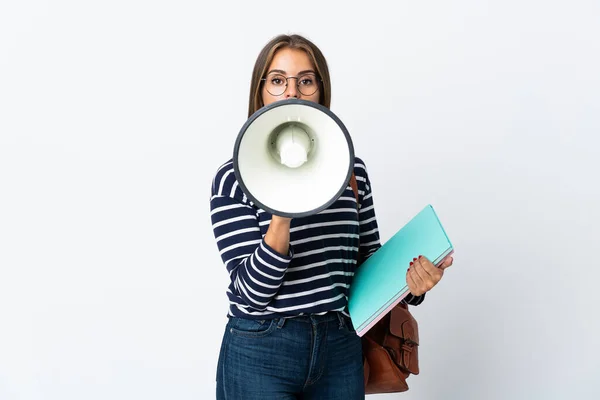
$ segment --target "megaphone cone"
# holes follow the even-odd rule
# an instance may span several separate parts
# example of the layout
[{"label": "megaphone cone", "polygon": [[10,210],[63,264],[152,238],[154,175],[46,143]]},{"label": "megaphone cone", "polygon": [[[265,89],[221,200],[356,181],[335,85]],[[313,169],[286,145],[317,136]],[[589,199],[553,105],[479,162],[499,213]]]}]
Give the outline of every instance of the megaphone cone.
[{"label": "megaphone cone", "polygon": [[271,214],[292,218],[297,218],[315,214],[325,209],[338,199],[348,185],[354,166],[354,150],[351,138],[343,123],[332,111],[317,103],[293,98],[275,102],[259,109],[247,120],[240,131],[235,143],[233,160],[234,170],[238,183],[244,192],[253,203]]}]

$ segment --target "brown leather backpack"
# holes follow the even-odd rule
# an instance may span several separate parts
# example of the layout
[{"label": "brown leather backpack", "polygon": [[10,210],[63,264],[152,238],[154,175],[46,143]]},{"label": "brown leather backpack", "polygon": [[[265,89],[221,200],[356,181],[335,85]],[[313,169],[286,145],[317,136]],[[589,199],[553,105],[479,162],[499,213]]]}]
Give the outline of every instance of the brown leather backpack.
[{"label": "brown leather backpack", "polygon": [[[418,355],[419,338],[417,322],[408,310],[408,306],[404,303],[400,303],[395,307],[379,321],[361,338],[362,342],[365,389],[365,394],[401,392],[409,390],[406,380],[410,374],[419,374]],[[350,183],[358,203],[358,190],[355,176],[353,172]]]}]

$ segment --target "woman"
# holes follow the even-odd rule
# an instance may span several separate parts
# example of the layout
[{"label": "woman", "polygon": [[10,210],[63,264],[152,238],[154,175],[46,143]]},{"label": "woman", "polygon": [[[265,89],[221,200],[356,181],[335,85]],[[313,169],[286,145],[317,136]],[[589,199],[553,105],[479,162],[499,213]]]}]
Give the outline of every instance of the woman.
[{"label": "woman", "polygon": [[[347,308],[347,295],[356,267],[380,247],[370,182],[364,162],[356,156],[354,169],[358,187],[359,213],[353,191],[350,185],[334,204],[320,214],[298,219],[291,219],[269,214],[249,201],[236,182],[231,159],[217,170],[213,183],[210,203],[213,229],[219,251],[231,279],[227,294],[230,306],[217,369],[217,399],[336,399],[351,400],[364,398],[364,386],[361,341],[352,327]],[[320,50],[310,41],[298,35],[281,35],[270,41],[259,54],[252,75],[248,116],[267,104],[292,97],[317,102],[326,107],[330,106],[331,86],[327,63]],[[435,268],[428,260],[416,258],[407,275],[407,281],[410,293],[405,300],[408,304],[419,305],[427,292],[440,281],[445,268],[452,264],[451,258],[440,268]]]}]

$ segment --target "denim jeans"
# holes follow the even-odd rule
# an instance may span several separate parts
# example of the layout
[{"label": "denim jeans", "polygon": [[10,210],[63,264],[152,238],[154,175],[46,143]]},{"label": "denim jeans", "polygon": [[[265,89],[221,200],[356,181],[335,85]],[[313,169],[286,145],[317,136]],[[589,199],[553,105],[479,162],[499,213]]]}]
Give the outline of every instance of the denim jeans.
[{"label": "denim jeans", "polygon": [[287,318],[268,319],[259,321],[232,317],[227,323],[221,347],[217,369],[217,400],[319,399],[324,400],[356,400],[365,398],[361,340],[356,334],[348,318],[336,312],[320,316],[316,315]]}]

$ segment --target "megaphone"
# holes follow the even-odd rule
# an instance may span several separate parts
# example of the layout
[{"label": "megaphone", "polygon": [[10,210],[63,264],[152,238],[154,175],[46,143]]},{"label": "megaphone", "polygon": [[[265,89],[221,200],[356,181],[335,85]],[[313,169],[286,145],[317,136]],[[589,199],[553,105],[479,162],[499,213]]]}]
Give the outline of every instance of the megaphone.
[{"label": "megaphone", "polygon": [[235,142],[233,160],[234,172],[239,185],[248,198],[256,205],[271,214],[291,218],[298,218],[316,214],[327,208],[337,200],[348,186],[354,167],[354,148],[350,135],[341,120],[329,109],[315,102],[293,98],[278,101],[262,107],[249,117],[241,129]]}]

